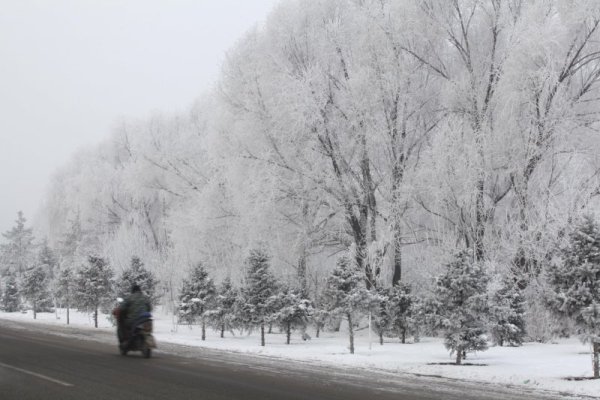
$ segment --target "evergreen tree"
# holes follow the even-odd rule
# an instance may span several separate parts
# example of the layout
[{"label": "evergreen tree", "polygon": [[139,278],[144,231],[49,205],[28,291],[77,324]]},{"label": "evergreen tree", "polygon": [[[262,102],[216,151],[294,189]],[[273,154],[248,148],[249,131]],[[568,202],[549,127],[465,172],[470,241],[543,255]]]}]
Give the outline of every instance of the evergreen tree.
[{"label": "evergreen tree", "polygon": [[416,300],[414,296],[411,292],[411,287],[401,282],[397,282],[399,283],[388,290],[388,307],[387,312],[390,316],[391,324],[391,330],[396,336],[400,338],[402,344],[406,343],[407,336],[413,336],[417,341],[418,337],[418,320],[416,314]]},{"label": "evergreen tree", "polygon": [[122,298],[126,297],[130,294],[132,286],[135,284],[139,285],[145,295],[149,298],[152,305],[155,306],[159,300],[159,295],[157,292],[157,281],[153,273],[147,269],[139,257],[133,255],[129,268],[123,271],[116,285],[117,291],[117,295]]},{"label": "evergreen tree", "polygon": [[570,233],[568,245],[561,250],[561,260],[548,268],[548,282],[551,289],[548,298],[549,307],[559,317],[569,319],[573,321],[583,341],[592,343],[593,351],[594,378],[600,378],[600,326],[598,325],[597,312],[600,301],[600,228],[592,216],[586,216],[580,224]]},{"label": "evergreen tree", "polygon": [[277,322],[286,333],[286,343],[290,344],[292,330],[299,329],[305,329],[309,319],[313,311],[313,307],[310,300],[306,299],[301,290],[291,290],[284,288],[277,296],[276,302],[278,310],[273,314],[272,319]]},{"label": "evergreen tree", "polygon": [[20,299],[19,292],[16,279],[13,275],[9,275],[5,280],[2,301],[2,307],[5,312],[15,312],[19,310],[21,305]]},{"label": "evergreen tree", "polygon": [[49,247],[47,239],[44,239],[41,244],[39,250],[38,257],[38,261],[40,265],[44,268],[48,278],[51,282],[54,278],[55,270],[58,266],[58,261],[56,256],[53,250]]},{"label": "evergreen tree", "polygon": [[52,311],[52,303],[51,296],[48,290],[48,282],[47,273],[44,267],[37,265],[26,271],[23,277],[21,288],[21,292],[25,299],[31,303],[33,311],[33,318],[36,319],[38,312],[48,312]]},{"label": "evergreen tree", "polygon": [[19,278],[32,264],[34,256],[34,238],[32,228],[25,228],[26,220],[22,211],[19,211],[17,216],[16,225],[9,231],[2,234],[8,242],[0,245],[0,256],[4,270],[0,272],[3,276],[9,273],[14,273]]},{"label": "evergreen tree", "polygon": [[489,312],[487,293],[488,277],[480,264],[473,261],[470,255],[466,251],[462,251],[456,256],[455,260],[448,264],[445,271],[436,279],[435,295],[438,302],[438,314],[440,326],[445,332],[445,345],[452,353],[456,353],[456,365],[461,364],[463,355],[470,351],[482,351],[488,349],[484,316]]},{"label": "evergreen tree", "polygon": [[365,286],[363,274],[348,257],[344,256],[338,260],[337,265],[330,276],[327,280],[325,289],[323,294],[327,312],[330,318],[346,317],[348,324],[350,347],[350,353],[354,354],[354,325],[362,315],[370,309],[375,308],[381,300],[378,296],[374,296]]},{"label": "evergreen tree", "polygon": [[55,289],[56,291],[55,295],[56,297],[66,309],[67,317],[66,323],[69,324],[70,322],[70,309],[75,289],[75,284],[73,270],[64,266],[60,271],[55,279]]},{"label": "evergreen tree", "polygon": [[507,277],[503,280],[501,288],[494,293],[491,309],[491,313],[492,324],[490,329],[494,343],[502,346],[507,343],[510,346],[521,346],[526,333],[524,316],[525,310],[524,306],[525,302],[521,291],[517,286],[514,280]]},{"label": "evergreen tree", "polygon": [[188,279],[184,280],[180,294],[178,314],[181,322],[191,324],[195,323],[198,318],[200,318],[202,327],[202,340],[206,340],[206,324],[207,312],[211,309],[216,293],[215,285],[202,264],[198,263],[191,271]]},{"label": "evergreen tree", "polygon": [[94,326],[98,328],[98,315],[101,307],[108,307],[113,301],[113,271],[103,258],[89,255],[87,264],[82,266],[77,272],[75,280],[75,289],[73,298],[74,302],[79,310],[93,313],[94,321]]},{"label": "evergreen tree", "polygon": [[212,309],[209,313],[209,322],[214,328],[220,331],[220,337],[223,338],[225,330],[232,330],[236,325],[236,319],[235,310],[236,304],[239,294],[237,290],[233,286],[230,278],[228,276],[219,287],[214,302]]},{"label": "evergreen tree", "polygon": [[246,284],[242,291],[243,302],[241,310],[245,317],[245,322],[250,327],[259,326],[261,331],[261,346],[265,346],[265,324],[269,322],[269,319],[275,311],[275,296],[277,289],[277,281],[270,271],[269,264],[269,257],[265,251],[261,250],[252,250],[246,262],[247,266]]}]

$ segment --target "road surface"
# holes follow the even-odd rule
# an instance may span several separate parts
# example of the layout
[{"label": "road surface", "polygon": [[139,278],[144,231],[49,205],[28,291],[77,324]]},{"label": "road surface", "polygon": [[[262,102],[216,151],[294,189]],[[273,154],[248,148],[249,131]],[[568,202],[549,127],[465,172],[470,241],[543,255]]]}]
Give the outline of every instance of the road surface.
[{"label": "road surface", "polygon": [[289,399],[398,400],[422,400],[445,399],[451,400],[538,399],[560,398],[551,394],[541,395],[492,385],[470,384],[459,381],[385,373],[370,373],[360,369],[335,369],[326,366],[296,362],[290,362],[210,350],[163,344],[150,360],[142,358],[140,353],[133,353],[125,357],[118,355],[116,343],[109,343],[113,339],[106,335],[98,342],[98,336],[66,328],[53,327],[0,320],[0,400],[61,399],[107,399],[114,400],[155,399],[250,400]]}]

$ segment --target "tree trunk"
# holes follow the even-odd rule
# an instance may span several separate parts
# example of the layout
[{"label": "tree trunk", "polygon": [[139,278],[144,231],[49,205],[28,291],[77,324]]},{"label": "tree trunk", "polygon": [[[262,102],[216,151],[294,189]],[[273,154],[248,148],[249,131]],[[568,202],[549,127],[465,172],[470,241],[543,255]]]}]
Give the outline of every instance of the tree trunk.
[{"label": "tree trunk", "polygon": [[350,345],[350,353],[353,354],[354,354],[354,337],[353,324],[352,317],[350,313],[348,313],[347,316],[348,320],[348,324]]},{"label": "tree trunk", "polygon": [[67,321],[67,325],[71,324],[70,323],[70,306],[68,300],[66,305]]},{"label": "tree trunk", "polygon": [[205,341],[206,337],[206,325],[204,321],[202,321],[202,335],[201,340],[204,341]]},{"label": "tree trunk", "polygon": [[404,344],[406,343],[406,328],[403,328],[401,331],[401,343]]},{"label": "tree trunk", "polygon": [[290,344],[291,336],[291,322],[287,322],[286,327],[287,344],[289,345]]},{"label": "tree trunk", "polygon": [[594,343],[593,344],[593,362],[594,378],[599,380],[600,376],[600,343],[596,342]]},{"label": "tree trunk", "polygon": [[456,352],[456,365],[461,365],[462,358],[463,352],[461,348],[459,347]]},{"label": "tree trunk", "polygon": [[223,338],[224,338],[225,325],[223,324],[222,323],[221,328],[220,337]]},{"label": "tree trunk", "polygon": [[321,328],[321,324],[319,323],[317,323],[316,326],[316,338],[319,338]]},{"label": "tree trunk", "polygon": [[98,328],[98,306],[95,307],[94,316],[94,322],[95,328]]},{"label": "tree trunk", "polygon": [[36,319],[37,315],[37,309],[36,311],[37,307],[35,299],[33,302],[33,316],[34,320]]},{"label": "tree trunk", "polygon": [[380,345],[383,345],[384,344],[383,335],[383,331],[381,328],[379,331],[379,337]]},{"label": "tree trunk", "polygon": [[267,333],[270,334],[272,334],[272,330],[273,324],[271,323],[269,323],[269,328]]},{"label": "tree trunk", "polygon": [[265,327],[264,323],[265,322],[261,323],[261,346],[265,347]]}]

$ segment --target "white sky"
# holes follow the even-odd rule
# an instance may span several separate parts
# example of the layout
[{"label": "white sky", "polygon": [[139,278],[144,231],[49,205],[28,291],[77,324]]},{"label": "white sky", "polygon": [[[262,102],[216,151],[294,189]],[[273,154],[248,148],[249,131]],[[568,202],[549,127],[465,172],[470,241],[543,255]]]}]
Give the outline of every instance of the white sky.
[{"label": "white sky", "polygon": [[0,0],[0,233],[12,228],[18,210],[23,210],[30,223],[43,197],[49,177],[79,148],[97,143],[110,133],[112,126],[119,117],[143,117],[156,110],[171,112],[185,109],[199,95],[216,81],[226,51],[250,28],[263,21],[279,0]]}]

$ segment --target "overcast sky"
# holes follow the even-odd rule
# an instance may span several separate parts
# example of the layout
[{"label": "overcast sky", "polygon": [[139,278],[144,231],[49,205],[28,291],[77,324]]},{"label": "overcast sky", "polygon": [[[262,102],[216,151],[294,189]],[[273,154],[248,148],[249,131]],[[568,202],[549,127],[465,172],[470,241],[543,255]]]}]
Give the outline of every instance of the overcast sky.
[{"label": "overcast sky", "polygon": [[264,20],[278,0],[0,0],[0,233],[10,229],[20,209],[31,222],[44,195],[49,178],[56,169],[67,162],[77,149],[97,143],[107,136],[119,117],[143,117],[157,110],[168,112],[183,110],[199,95],[216,81],[225,53],[246,31]]}]

